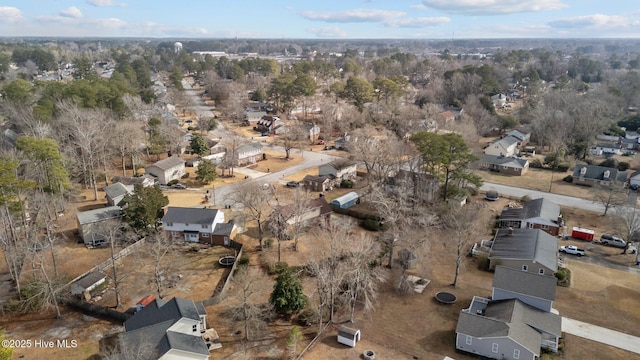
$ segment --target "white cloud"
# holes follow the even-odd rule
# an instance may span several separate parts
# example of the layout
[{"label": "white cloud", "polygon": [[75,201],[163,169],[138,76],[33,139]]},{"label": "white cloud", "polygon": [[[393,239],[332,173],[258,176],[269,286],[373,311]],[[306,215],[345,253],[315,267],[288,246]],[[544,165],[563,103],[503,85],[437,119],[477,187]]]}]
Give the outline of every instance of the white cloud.
[{"label": "white cloud", "polygon": [[309,32],[314,34],[318,37],[323,38],[343,38],[347,37],[347,33],[335,25],[334,27],[330,27],[312,28],[308,29]]},{"label": "white cloud", "polygon": [[59,14],[63,17],[74,18],[81,18],[83,15],[81,11],[76,7],[72,6],[67,9],[63,10],[61,10]]},{"label": "white cloud", "polygon": [[121,7],[125,7],[129,6],[125,3],[120,3],[113,0],[86,0],[87,3],[98,7],[117,7],[115,6]]},{"label": "white cloud", "polygon": [[0,23],[4,22],[9,24],[19,22],[24,20],[21,10],[15,7],[10,7],[0,6]]},{"label": "white cloud", "polygon": [[549,10],[557,10],[568,7],[562,0],[423,0],[422,4],[429,8],[445,11],[451,13],[485,15],[489,15],[506,14],[528,12],[535,12]]},{"label": "white cloud", "polygon": [[437,26],[448,23],[452,20],[447,17],[435,17],[431,18],[425,17],[421,17],[419,18],[413,18],[393,19],[386,22],[385,21],[385,25],[392,27],[413,28],[419,28],[426,27]]},{"label": "white cloud", "polygon": [[352,10],[331,12],[317,12],[307,11],[300,13],[303,17],[309,20],[341,23],[368,22],[383,22],[393,18],[397,18],[405,15],[405,12],[387,10],[367,9],[356,9]]},{"label": "white cloud", "polygon": [[415,5],[411,5],[410,8],[421,10],[426,10],[427,8],[428,7],[423,4],[419,4]]},{"label": "white cloud", "polygon": [[548,25],[554,28],[570,29],[573,28],[620,28],[634,26],[638,26],[640,22],[631,18],[622,16],[614,16],[599,14],[592,15],[582,16],[560,19],[548,22]]}]

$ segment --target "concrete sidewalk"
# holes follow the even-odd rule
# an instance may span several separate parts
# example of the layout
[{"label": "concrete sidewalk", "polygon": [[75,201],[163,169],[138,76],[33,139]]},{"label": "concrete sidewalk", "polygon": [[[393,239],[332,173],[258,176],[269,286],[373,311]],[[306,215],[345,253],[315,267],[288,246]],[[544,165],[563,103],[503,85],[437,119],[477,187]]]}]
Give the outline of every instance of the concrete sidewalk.
[{"label": "concrete sidewalk", "polygon": [[635,353],[640,354],[640,338],[616,331],[564,317],[562,317],[562,331],[566,333],[619,348]]}]

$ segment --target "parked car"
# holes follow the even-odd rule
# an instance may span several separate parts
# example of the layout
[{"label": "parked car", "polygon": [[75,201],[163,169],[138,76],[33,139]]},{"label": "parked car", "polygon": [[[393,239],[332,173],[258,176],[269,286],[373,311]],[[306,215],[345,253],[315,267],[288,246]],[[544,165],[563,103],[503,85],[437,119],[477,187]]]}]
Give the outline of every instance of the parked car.
[{"label": "parked car", "polygon": [[187,188],[186,185],[185,185],[181,183],[177,183],[171,186],[171,187],[175,189],[185,189]]},{"label": "parked car", "polygon": [[286,186],[289,187],[293,187],[293,188],[301,186],[300,185],[300,183],[296,181],[290,181],[286,183]]},{"label": "parked car", "polygon": [[626,241],[622,238],[606,234],[603,234],[600,239],[601,244],[615,247],[624,248],[626,247]]}]

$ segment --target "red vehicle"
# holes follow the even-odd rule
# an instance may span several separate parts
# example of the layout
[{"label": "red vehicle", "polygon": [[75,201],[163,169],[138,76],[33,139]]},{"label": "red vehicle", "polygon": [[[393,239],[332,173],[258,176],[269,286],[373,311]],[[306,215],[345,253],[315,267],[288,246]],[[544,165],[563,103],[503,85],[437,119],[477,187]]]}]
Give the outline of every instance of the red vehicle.
[{"label": "red vehicle", "polygon": [[577,227],[573,227],[572,230],[571,236],[576,239],[579,239],[587,241],[593,241],[594,239],[595,232],[593,230]]}]

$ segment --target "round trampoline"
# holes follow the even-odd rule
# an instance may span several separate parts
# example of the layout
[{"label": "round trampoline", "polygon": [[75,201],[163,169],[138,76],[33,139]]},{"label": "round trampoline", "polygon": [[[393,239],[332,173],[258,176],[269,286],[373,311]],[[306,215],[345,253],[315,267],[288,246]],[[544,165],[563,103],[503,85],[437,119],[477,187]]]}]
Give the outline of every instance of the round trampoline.
[{"label": "round trampoline", "polygon": [[441,303],[447,304],[451,304],[455,303],[457,297],[453,294],[448,292],[438,292],[435,296],[436,300]]},{"label": "round trampoline", "polygon": [[235,262],[236,259],[235,256],[224,256],[219,259],[219,264],[224,267],[228,267],[232,266]]}]

